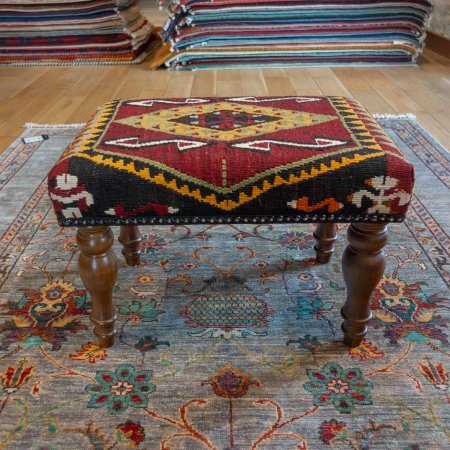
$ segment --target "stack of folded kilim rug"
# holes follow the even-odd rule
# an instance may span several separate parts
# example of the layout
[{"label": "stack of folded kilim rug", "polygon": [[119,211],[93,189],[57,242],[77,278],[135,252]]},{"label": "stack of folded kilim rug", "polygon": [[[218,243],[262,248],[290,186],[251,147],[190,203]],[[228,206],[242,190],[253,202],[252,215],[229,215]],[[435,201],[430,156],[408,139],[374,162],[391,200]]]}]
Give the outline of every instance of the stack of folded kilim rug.
[{"label": "stack of folded kilim rug", "polygon": [[165,64],[173,69],[201,69],[214,68],[306,65],[381,64],[410,64],[415,62],[422,49],[426,25],[431,11],[429,0],[407,0],[394,2],[385,0],[284,0],[275,2],[270,0],[179,0],[169,7],[170,17],[163,29],[162,34],[164,40],[171,43],[171,53]]},{"label": "stack of folded kilim rug", "polygon": [[24,65],[28,64],[89,63],[125,63],[138,62],[142,59],[151,40],[153,27],[141,14],[135,0],[65,0],[61,1],[51,0],[8,0],[0,2],[0,64],[9,64]]}]

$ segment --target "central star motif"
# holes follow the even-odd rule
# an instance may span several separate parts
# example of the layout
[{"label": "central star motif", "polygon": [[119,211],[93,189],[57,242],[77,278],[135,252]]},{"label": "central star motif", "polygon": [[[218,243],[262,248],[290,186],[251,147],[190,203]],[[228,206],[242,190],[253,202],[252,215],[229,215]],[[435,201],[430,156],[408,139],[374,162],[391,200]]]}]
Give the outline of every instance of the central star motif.
[{"label": "central star motif", "polygon": [[222,110],[201,114],[193,114],[176,119],[173,119],[172,122],[193,126],[196,126],[209,129],[223,130],[227,131],[250,126],[257,124],[267,123],[279,120],[279,117],[271,116],[260,114],[254,114],[247,112],[228,110]]},{"label": "central star motif", "polygon": [[137,128],[143,128],[173,135],[218,141],[230,141],[291,129],[319,124],[336,119],[336,116],[253,105],[242,104],[224,101],[216,103],[203,104],[166,109],[117,120],[115,122]]}]

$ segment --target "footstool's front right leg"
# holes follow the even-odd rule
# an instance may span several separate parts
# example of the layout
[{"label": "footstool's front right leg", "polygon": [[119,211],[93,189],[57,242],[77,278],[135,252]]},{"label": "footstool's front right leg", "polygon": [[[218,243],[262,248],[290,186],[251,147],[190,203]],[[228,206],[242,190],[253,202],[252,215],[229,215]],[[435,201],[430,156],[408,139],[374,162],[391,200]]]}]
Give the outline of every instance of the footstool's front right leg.
[{"label": "footstool's front right leg", "polygon": [[77,241],[80,252],[79,260],[78,264],[80,276],[85,286],[91,297],[92,305],[92,311],[89,317],[95,326],[94,331],[98,339],[99,345],[103,347],[110,347],[114,344],[115,327],[115,323],[117,316],[117,310],[113,303],[112,296],[112,292],[115,282],[118,270],[118,265],[116,257],[111,247],[114,241],[114,237],[110,228],[106,226],[87,226],[78,228]]},{"label": "footstool's front right leg", "polygon": [[386,263],[383,248],[387,241],[387,224],[354,223],[348,228],[348,245],[343,255],[342,264],[344,276],[347,287],[347,300],[341,312],[344,321],[342,327],[345,336],[343,341],[350,347],[358,347],[367,332],[367,322],[371,319],[370,304],[370,296],[383,275]]}]

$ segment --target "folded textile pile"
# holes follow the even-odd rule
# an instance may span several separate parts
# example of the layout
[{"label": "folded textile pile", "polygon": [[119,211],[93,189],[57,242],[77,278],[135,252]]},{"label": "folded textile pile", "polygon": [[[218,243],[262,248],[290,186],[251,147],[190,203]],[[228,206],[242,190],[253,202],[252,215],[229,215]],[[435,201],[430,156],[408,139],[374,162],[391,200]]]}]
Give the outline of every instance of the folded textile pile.
[{"label": "folded textile pile", "polygon": [[152,25],[142,16],[135,0],[67,0],[63,1],[49,0],[8,0],[0,3],[0,64],[6,65],[55,64],[73,64],[126,63],[139,62],[145,55],[145,51],[154,37]]},{"label": "folded textile pile", "polygon": [[377,0],[284,0],[275,2],[270,0],[180,0],[168,7],[170,16],[162,31],[163,41],[171,43],[171,53],[165,64],[171,68],[188,70],[215,68],[285,66],[301,65],[410,64],[415,62],[422,49],[426,26],[432,7],[428,0],[381,1]]}]

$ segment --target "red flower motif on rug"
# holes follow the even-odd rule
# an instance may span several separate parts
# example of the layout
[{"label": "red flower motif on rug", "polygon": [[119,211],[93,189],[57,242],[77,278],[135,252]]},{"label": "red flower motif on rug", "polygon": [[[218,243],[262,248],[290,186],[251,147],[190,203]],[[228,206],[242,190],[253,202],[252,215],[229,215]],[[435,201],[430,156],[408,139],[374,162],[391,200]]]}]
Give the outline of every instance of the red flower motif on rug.
[{"label": "red flower motif on rug", "polygon": [[11,344],[20,344],[26,347],[30,347],[48,344],[52,345],[52,350],[60,350],[62,342],[67,340],[66,333],[75,333],[86,330],[88,327],[80,322],[80,318],[87,317],[86,290],[77,290],[72,283],[61,280],[49,282],[37,290],[25,289],[22,298],[16,302],[12,301],[0,306],[0,312],[4,315],[8,314],[8,318],[0,327],[0,335],[4,334],[0,349],[7,350]]}]

